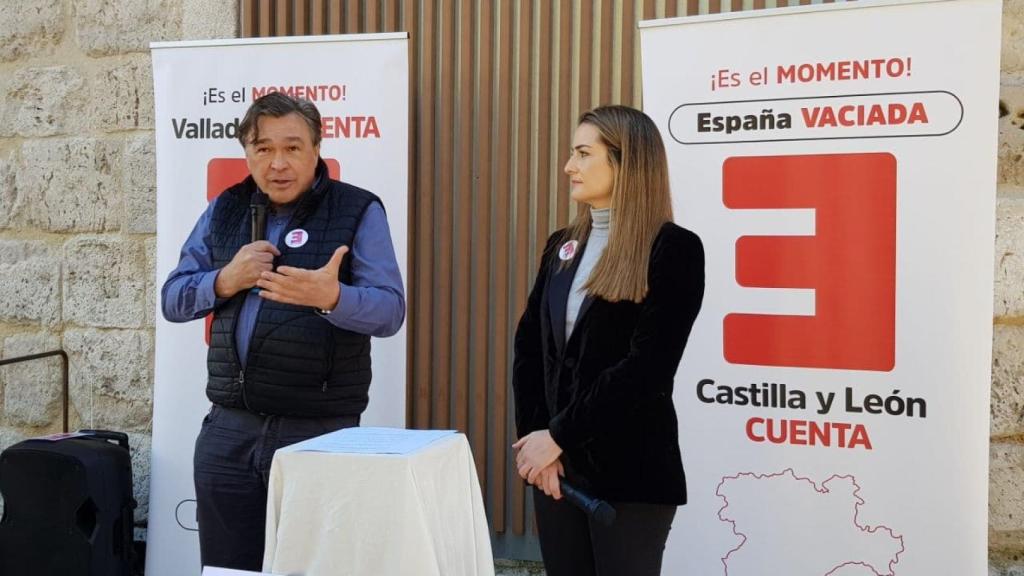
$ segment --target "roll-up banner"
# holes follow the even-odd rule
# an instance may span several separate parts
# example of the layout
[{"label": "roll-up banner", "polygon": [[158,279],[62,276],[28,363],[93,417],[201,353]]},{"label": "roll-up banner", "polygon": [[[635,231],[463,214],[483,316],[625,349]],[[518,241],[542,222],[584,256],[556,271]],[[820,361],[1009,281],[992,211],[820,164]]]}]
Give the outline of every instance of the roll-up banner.
[{"label": "roll-up banner", "polygon": [[[321,155],[328,164],[332,177],[372,191],[383,200],[401,273],[406,278],[407,244],[408,104],[408,62],[407,33],[160,43],[151,44],[155,89],[157,174],[157,284],[161,284],[178,262],[179,250],[210,199],[248,174],[236,129],[252,100],[276,90],[314,102],[323,116]],[[192,468],[194,441],[209,404],[205,397],[206,369],[205,322],[174,324],[165,321],[157,310],[151,483],[146,573],[152,576],[176,576],[200,573]],[[404,328],[391,338],[372,340],[373,382],[363,425],[405,427],[406,338]]]},{"label": "roll-up banner", "polygon": [[665,558],[665,574],[810,576],[984,574],[987,569],[988,438],[993,295],[993,259],[1001,4],[996,0],[960,0],[910,3],[868,1],[645,22],[641,24],[644,109],[658,124],[667,146],[676,219],[703,238],[707,261],[706,299],[677,375],[675,395],[690,498],[674,523]]}]

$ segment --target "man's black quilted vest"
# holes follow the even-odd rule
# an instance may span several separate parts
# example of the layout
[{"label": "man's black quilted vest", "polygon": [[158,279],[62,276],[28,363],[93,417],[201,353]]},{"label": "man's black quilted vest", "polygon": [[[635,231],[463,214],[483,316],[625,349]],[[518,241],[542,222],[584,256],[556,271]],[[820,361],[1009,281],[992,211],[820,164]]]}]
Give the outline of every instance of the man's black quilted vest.
[{"label": "man's black quilted vest", "polygon": [[[237,317],[247,293],[243,290],[216,309],[210,337],[207,396],[215,404],[266,414],[317,417],[361,414],[367,405],[371,377],[370,336],[336,328],[311,308],[262,300],[251,341],[244,373],[238,360],[234,335]],[[379,199],[368,191],[330,179],[322,160],[317,169],[318,183],[301,198],[277,245],[281,253],[274,264],[313,269],[324,266],[339,246],[351,246],[361,218],[368,206]],[[218,268],[225,266],[243,245],[250,242],[250,197],[257,187],[251,177],[227,190],[218,199],[211,217],[210,246],[214,265]],[[284,242],[286,233],[300,227],[308,233],[308,240],[302,247],[290,248]],[[351,284],[351,256],[343,260],[338,280]]]}]

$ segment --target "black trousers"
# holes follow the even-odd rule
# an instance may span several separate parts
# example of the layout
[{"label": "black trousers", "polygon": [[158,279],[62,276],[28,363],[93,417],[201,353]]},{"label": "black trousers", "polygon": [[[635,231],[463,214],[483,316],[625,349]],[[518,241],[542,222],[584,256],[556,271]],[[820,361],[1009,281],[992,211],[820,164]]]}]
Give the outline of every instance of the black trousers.
[{"label": "black trousers", "polygon": [[677,507],[673,505],[609,502],[616,509],[616,518],[612,526],[605,526],[595,521],[590,521],[585,513],[563,498],[557,501],[535,488],[532,493],[543,560],[547,576],[660,576],[663,552]]},{"label": "black trousers", "polygon": [[358,426],[359,416],[327,418],[301,418],[258,415],[247,411],[214,406],[204,419],[196,444],[194,456],[194,474],[202,565],[261,572],[264,551],[267,487],[273,454],[279,448],[343,428]]}]

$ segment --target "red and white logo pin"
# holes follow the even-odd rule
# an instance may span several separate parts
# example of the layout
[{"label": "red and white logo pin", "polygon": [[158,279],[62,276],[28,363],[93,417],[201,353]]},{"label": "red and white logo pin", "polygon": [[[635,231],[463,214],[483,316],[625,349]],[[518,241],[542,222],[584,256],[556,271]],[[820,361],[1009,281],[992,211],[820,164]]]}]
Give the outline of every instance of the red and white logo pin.
[{"label": "red and white logo pin", "polygon": [[570,240],[562,245],[559,251],[559,258],[563,261],[567,261],[572,259],[575,255],[578,248],[578,241],[574,240]]},{"label": "red and white logo pin", "polygon": [[297,248],[305,245],[308,240],[308,233],[302,229],[295,229],[286,233],[285,243],[288,247]]}]

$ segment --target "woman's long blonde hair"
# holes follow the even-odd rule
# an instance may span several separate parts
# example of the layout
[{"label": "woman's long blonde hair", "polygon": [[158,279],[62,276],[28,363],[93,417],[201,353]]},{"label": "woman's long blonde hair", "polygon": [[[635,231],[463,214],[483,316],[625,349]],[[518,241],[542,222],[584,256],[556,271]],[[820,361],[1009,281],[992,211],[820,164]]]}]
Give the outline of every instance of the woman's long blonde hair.
[{"label": "woman's long blonde hair", "polygon": [[[582,114],[578,123],[592,125],[598,130],[614,172],[611,206],[611,228],[608,244],[583,287],[589,294],[613,302],[623,301],[642,302],[648,291],[648,264],[654,240],[663,224],[673,220],[666,152],[660,133],[651,119],[641,111],[623,106],[602,106]],[[582,243],[589,236],[591,228],[590,206],[580,203],[575,222],[568,229],[568,239]]]}]

